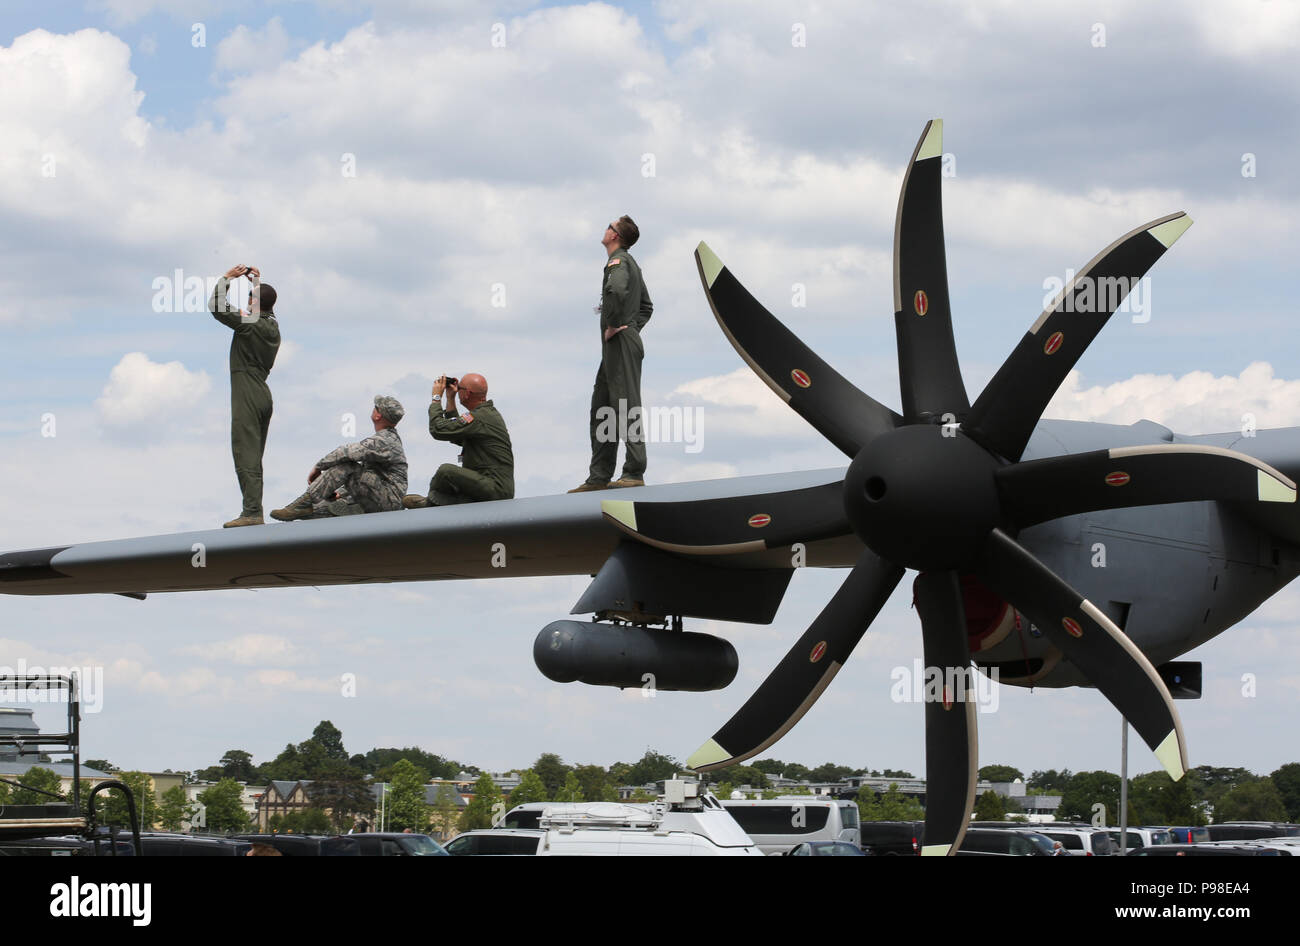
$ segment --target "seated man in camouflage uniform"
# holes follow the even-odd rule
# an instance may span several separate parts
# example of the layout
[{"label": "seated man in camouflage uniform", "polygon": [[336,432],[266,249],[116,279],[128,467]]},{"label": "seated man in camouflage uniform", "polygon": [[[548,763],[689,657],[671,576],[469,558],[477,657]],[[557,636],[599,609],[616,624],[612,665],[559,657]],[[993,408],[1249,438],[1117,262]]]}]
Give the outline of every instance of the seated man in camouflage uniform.
[{"label": "seated man in camouflage uniform", "polygon": [[[486,399],[487,381],[482,375],[470,373],[458,380],[441,377],[433,385],[429,417],[430,434],[437,440],[448,441],[462,448],[462,465],[442,464],[431,481],[429,496],[407,495],[401,505],[411,508],[513,498],[514,490],[512,446],[505,422],[491,401]],[[457,412],[456,401],[458,392],[465,412]]]},{"label": "seated man in camouflage uniform", "polygon": [[272,517],[281,521],[395,510],[402,507],[402,498],[407,486],[407,463],[402,442],[394,427],[405,414],[402,406],[394,397],[376,396],[371,417],[375,434],[356,443],[338,447],[316,463],[308,477],[309,489],[286,507],[271,511]]}]

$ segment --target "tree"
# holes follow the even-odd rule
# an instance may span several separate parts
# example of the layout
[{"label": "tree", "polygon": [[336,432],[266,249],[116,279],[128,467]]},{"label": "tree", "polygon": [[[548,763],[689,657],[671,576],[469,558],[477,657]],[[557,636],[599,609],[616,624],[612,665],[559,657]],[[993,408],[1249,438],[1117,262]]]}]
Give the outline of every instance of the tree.
[{"label": "tree", "polygon": [[522,804],[542,802],[550,800],[545,786],[540,777],[530,768],[522,773],[520,784],[510,793],[509,806],[512,808]]},{"label": "tree", "polygon": [[493,813],[502,810],[496,806],[503,805],[499,791],[490,776],[484,772],[476,781],[474,787],[474,797],[467,806],[460,819],[460,831],[465,831],[493,827]]},{"label": "tree", "polygon": [[426,787],[428,778],[425,772],[405,758],[391,766],[391,777],[385,805],[386,817],[390,830],[401,831],[409,827],[418,833],[427,831],[429,824],[429,814],[426,802]]},{"label": "tree", "polygon": [[777,775],[796,780],[807,780],[810,776],[810,769],[798,763],[789,763],[773,759],[764,759],[753,763],[749,766],[760,771],[767,775]]},{"label": "tree", "polygon": [[1215,809],[1215,822],[1236,821],[1286,821],[1287,811],[1282,796],[1270,777],[1264,777],[1251,782],[1240,784],[1223,796]]},{"label": "tree", "polygon": [[41,767],[33,767],[24,774],[16,777],[12,780],[20,783],[23,787],[14,788],[11,796],[11,803],[17,805],[35,805],[54,804],[62,801],[61,788],[61,779],[54,771]]},{"label": "tree", "polygon": [[643,785],[670,778],[682,768],[681,764],[673,757],[648,748],[642,758],[636,763],[632,765],[627,774],[627,783],[633,785]]},{"label": "tree", "polygon": [[565,780],[561,788],[555,797],[555,801],[570,803],[583,801],[583,794],[581,785],[575,772],[571,770],[566,773]]},{"label": "tree", "polygon": [[1019,779],[1023,781],[1024,777],[1021,771],[1009,765],[1002,765],[992,764],[981,767],[978,772],[978,779],[996,783],[1013,782]]},{"label": "tree", "polygon": [[245,830],[249,825],[249,817],[243,805],[241,786],[233,779],[226,778],[197,795],[196,799],[204,808],[204,820],[209,831],[217,833]]},{"label": "tree", "polygon": [[771,784],[766,774],[754,766],[732,765],[723,770],[728,780],[737,785],[747,785],[755,789],[768,789]]},{"label": "tree", "polygon": [[[158,819],[159,811],[151,779],[144,771],[118,772],[115,777],[126,784],[130,789],[141,830],[150,830]],[[97,796],[98,821],[102,824],[110,824],[125,827],[129,825],[129,811],[125,797],[119,790],[109,789]]]},{"label": "tree", "polygon": [[1132,779],[1129,794],[1130,807],[1136,814],[1138,824],[1196,825],[1205,823],[1202,813],[1196,802],[1188,779],[1184,778],[1176,782],[1163,770],[1140,774]]},{"label": "tree", "polygon": [[925,811],[918,801],[902,794],[896,783],[892,783],[886,793],[878,798],[870,787],[864,786],[860,789],[857,798],[861,819],[865,821],[908,821],[923,820]]},{"label": "tree", "polygon": [[[1070,779],[1069,787],[1063,794],[1057,817],[1064,820],[1094,821],[1094,805],[1101,804],[1105,809],[1100,813],[1102,826],[1113,826],[1119,823],[1118,811],[1120,782],[1119,776],[1106,771],[1079,772]],[[1129,823],[1137,825],[1138,821],[1130,805]]]},{"label": "tree", "polygon": [[364,755],[353,755],[349,763],[359,771],[372,773],[377,781],[391,781],[391,767],[400,760],[406,759],[423,771],[432,779],[455,779],[464,766],[459,763],[416,747],[406,748],[386,748],[372,749]]},{"label": "tree", "polygon": [[1300,763],[1289,763],[1280,767],[1269,775],[1281,797],[1287,812],[1287,821],[1294,823],[1300,821]]},{"label": "tree", "polygon": [[432,826],[440,838],[448,838],[454,832],[458,810],[454,789],[449,783],[443,782],[439,785],[433,808]]},{"label": "tree", "polygon": [[111,764],[108,760],[102,759],[96,759],[94,760],[84,760],[80,763],[83,768],[88,768],[110,774],[116,772],[117,768]]},{"label": "tree", "polygon": [[991,790],[987,790],[977,798],[974,810],[974,819],[982,821],[1001,821],[1005,819],[1006,809],[1003,799],[995,792]]},{"label": "tree", "polygon": [[582,799],[589,802],[609,802],[618,800],[617,792],[608,782],[608,777],[604,769],[596,765],[580,765],[573,770],[582,788]]},{"label": "tree", "polygon": [[327,811],[334,828],[341,833],[353,825],[358,815],[373,817],[375,802],[369,786],[363,776],[339,760],[332,771],[328,771],[308,786],[308,790],[312,806]]},{"label": "tree", "polygon": [[564,782],[565,776],[569,769],[557,754],[551,753],[543,753],[536,761],[533,766],[533,770],[545,785],[548,799],[554,799]]},{"label": "tree", "polygon": [[[1229,792],[1240,785],[1255,781],[1258,777],[1243,767],[1216,767],[1204,765],[1196,767],[1189,771],[1187,776],[1196,799],[1206,803],[1216,812],[1221,799]],[[1216,813],[1216,820],[1222,820]]]},{"label": "tree", "polygon": [[833,764],[828,762],[813,769],[807,774],[806,780],[812,782],[838,782],[855,772],[851,767]]},{"label": "tree", "polygon": [[305,766],[298,750],[293,744],[287,744],[284,750],[273,760],[261,767],[268,781],[296,781],[307,778]]},{"label": "tree", "polygon": [[1059,770],[1033,771],[1026,782],[1034,794],[1059,794],[1064,795],[1069,788],[1074,775],[1067,769]]},{"label": "tree", "polygon": [[161,802],[158,807],[157,820],[163,830],[175,832],[182,830],[186,822],[190,821],[198,806],[188,801],[185,789],[182,785],[175,785],[163,793]]},{"label": "tree", "polygon": [[887,778],[900,778],[911,779],[916,777],[912,773],[902,770],[885,769],[880,775],[880,777]]},{"label": "tree", "polygon": [[330,834],[334,829],[330,817],[323,809],[315,807],[309,807],[300,812],[299,832],[303,834]]},{"label": "tree", "polygon": [[344,748],[341,731],[328,720],[323,720],[314,729],[310,741],[316,743],[322,748],[327,759],[344,762],[348,762],[348,756]]}]

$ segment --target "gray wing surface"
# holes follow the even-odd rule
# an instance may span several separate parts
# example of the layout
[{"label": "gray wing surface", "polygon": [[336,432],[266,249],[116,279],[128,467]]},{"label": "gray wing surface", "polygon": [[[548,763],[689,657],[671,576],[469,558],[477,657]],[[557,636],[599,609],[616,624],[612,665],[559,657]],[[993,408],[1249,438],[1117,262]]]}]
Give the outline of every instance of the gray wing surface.
[{"label": "gray wing surface", "polygon": [[822,470],[587,493],[537,497],[230,529],[209,530],[0,553],[0,593],[32,595],[107,593],[132,594],[204,590],[506,577],[526,577],[595,574],[622,538],[621,533],[603,519],[600,500],[611,497],[650,501],[686,501],[802,488],[842,480],[844,470]]}]

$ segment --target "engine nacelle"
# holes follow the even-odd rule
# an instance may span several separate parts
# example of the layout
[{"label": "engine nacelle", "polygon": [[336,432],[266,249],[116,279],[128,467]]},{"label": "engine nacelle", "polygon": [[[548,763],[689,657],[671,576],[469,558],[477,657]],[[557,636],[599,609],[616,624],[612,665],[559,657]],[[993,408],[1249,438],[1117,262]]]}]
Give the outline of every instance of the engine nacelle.
[{"label": "engine nacelle", "polygon": [[738,670],[738,654],[731,643],[715,636],[700,633],[559,619],[543,628],[534,642],[534,659],[539,671],[556,682],[578,681],[593,685],[691,691],[706,691],[724,688],[732,682]]}]

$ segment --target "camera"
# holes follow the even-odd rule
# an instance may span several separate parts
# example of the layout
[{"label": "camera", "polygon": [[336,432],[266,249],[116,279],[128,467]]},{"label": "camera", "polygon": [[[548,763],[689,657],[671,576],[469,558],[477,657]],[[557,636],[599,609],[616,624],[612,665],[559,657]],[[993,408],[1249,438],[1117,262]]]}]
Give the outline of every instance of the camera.
[{"label": "camera", "polygon": [[444,379],[446,387],[457,387],[458,385],[459,379],[451,376],[444,376]]}]

